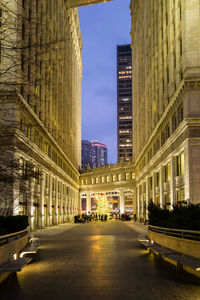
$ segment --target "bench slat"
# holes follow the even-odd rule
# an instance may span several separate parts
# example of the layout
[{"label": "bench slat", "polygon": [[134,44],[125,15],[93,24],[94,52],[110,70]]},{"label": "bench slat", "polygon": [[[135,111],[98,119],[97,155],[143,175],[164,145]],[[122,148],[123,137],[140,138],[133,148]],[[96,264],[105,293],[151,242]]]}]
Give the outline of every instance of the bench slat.
[{"label": "bench slat", "polygon": [[162,247],[158,245],[153,244],[147,241],[140,241],[139,239],[139,242],[147,248],[165,257],[175,261],[180,264],[182,264],[186,266],[191,268],[196,271],[200,271],[200,260],[192,257],[190,256],[184,255],[181,253],[176,252],[170,249]]},{"label": "bench slat", "polygon": [[31,260],[31,258],[25,257],[23,258],[19,258],[16,260],[10,262],[6,264],[2,267],[1,266],[0,272],[17,272],[21,271],[24,266],[28,264]]}]

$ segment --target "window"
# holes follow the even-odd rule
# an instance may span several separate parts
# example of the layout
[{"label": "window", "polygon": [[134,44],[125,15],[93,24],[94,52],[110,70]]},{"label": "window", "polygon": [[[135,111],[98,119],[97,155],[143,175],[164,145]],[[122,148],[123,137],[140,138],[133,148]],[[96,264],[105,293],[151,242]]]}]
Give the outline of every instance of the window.
[{"label": "window", "polygon": [[165,131],[163,130],[161,134],[161,146],[164,145],[165,141]]},{"label": "window", "polygon": [[22,52],[21,59],[21,70],[24,71],[24,67],[25,59],[24,54]]},{"label": "window", "polygon": [[2,9],[0,9],[0,26],[2,26]]},{"label": "window", "polygon": [[22,38],[24,41],[25,37],[25,25],[23,21],[22,26]]},{"label": "window", "polygon": [[152,177],[149,177],[149,188],[151,192],[152,190],[152,185],[153,187],[152,181]]},{"label": "window", "polygon": [[178,108],[178,124],[180,124],[182,122],[183,118],[183,105],[181,104]]},{"label": "window", "polygon": [[184,174],[184,152],[180,153],[177,157],[176,155],[176,176],[179,176]]},{"label": "window", "polygon": [[164,176],[165,182],[169,182],[170,180],[170,164],[166,164],[168,165],[164,166]]},{"label": "window", "polygon": [[158,172],[156,172],[155,177],[156,187],[159,187],[160,183],[160,173]]},{"label": "window", "polygon": [[177,118],[176,111],[172,117],[172,132],[174,132],[176,130],[177,126]]},{"label": "window", "polygon": [[180,38],[180,55],[182,55],[182,38]]},{"label": "window", "polygon": [[169,122],[165,127],[165,137],[167,140],[170,136],[170,129]]},{"label": "window", "polygon": [[185,197],[185,193],[184,189],[180,189],[176,191],[176,193],[177,205],[184,204]]},{"label": "window", "polygon": [[174,59],[174,68],[176,68],[176,56],[175,52],[173,53]]}]

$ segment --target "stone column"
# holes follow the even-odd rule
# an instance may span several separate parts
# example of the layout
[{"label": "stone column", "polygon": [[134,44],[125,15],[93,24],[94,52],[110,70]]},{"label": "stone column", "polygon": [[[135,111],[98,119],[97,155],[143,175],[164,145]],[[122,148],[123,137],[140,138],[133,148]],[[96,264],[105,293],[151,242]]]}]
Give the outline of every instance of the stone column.
[{"label": "stone column", "polygon": [[54,207],[55,211],[55,215],[54,224],[58,224],[58,181],[56,177],[56,182],[55,186],[56,184],[55,197],[55,209]]},{"label": "stone column", "polygon": [[47,206],[48,204],[47,211],[47,224],[48,226],[52,226],[53,222],[52,221],[52,176],[53,175],[49,174],[49,200]]},{"label": "stone column", "polygon": [[170,208],[173,209],[173,206],[176,202],[176,194],[175,177],[176,172],[175,167],[176,169],[175,162],[175,157],[171,156],[170,163],[170,204],[171,202]]},{"label": "stone column", "polygon": [[139,183],[137,186],[137,219],[141,218],[140,217],[140,194]]},{"label": "stone column", "polygon": [[[11,183],[12,184],[7,183],[6,185],[8,188],[8,196],[9,194],[9,190],[12,189],[13,189],[13,207],[12,211],[13,215],[18,215],[19,213],[19,197],[21,193],[19,186],[20,186],[19,181],[20,180],[15,180],[14,182],[14,186],[11,187],[9,186],[13,184]],[[27,189],[27,185],[25,189],[26,191]],[[24,184],[25,185],[26,185],[25,181]],[[5,204],[6,206],[6,203]]]},{"label": "stone column", "polygon": [[137,193],[136,195],[137,190],[138,189],[134,188],[133,193],[133,214],[137,214]]},{"label": "stone column", "polygon": [[32,177],[28,182],[28,190],[29,192],[27,196],[27,209],[28,219],[31,231],[32,230],[34,229],[34,213],[33,198],[34,182]]},{"label": "stone column", "polygon": [[[184,180],[185,196],[185,200],[187,201],[191,201],[190,196],[190,177],[189,160],[189,147],[188,142],[184,147]],[[194,160],[194,163],[196,163],[196,160]]]},{"label": "stone column", "polygon": [[89,191],[87,194],[87,203],[86,204],[87,214],[90,213],[91,213],[91,199]]},{"label": "stone column", "polygon": [[142,192],[140,201],[141,203],[141,210],[140,214],[141,218],[144,218],[144,184],[142,181]]},{"label": "stone column", "polygon": [[150,199],[150,195],[149,184],[149,179],[150,178],[146,177],[146,217],[145,215],[147,221],[148,219],[148,207]]},{"label": "stone column", "polygon": [[38,226],[39,224],[39,228],[44,228],[44,197],[45,181],[45,173],[42,173],[42,174],[40,182],[40,193],[39,210],[39,218],[38,222],[39,220]]},{"label": "stone column", "polygon": [[163,207],[164,199],[164,174],[163,170],[164,168],[165,167],[161,166],[160,171],[160,205],[161,209]]},{"label": "stone column", "polygon": [[124,201],[124,190],[120,190],[120,213],[123,214],[124,214],[124,206],[125,208]]},{"label": "stone column", "polygon": [[61,184],[61,189],[60,193],[61,197],[60,206],[61,219],[61,223],[65,222],[64,221],[64,212],[63,208],[64,204],[63,197],[64,197],[63,192],[63,181]]},{"label": "stone column", "polygon": [[156,186],[155,173],[153,173],[152,176],[152,197],[153,203],[156,203]]},{"label": "stone column", "polygon": [[77,193],[78,193],[78,214],[82,213],[81,212],[81,198],[79,190]]}]

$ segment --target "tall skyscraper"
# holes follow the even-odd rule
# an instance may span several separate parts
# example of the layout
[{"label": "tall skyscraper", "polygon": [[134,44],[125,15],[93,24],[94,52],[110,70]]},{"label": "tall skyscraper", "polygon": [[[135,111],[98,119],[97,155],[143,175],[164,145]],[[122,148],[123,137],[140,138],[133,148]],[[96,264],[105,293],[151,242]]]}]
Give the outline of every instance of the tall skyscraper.
[{"label": "tall skyscraper", "polygon": [[91,142],[90,142],[87,140],[82,140],[81,156],[82,168],[86,170],[88,166],[88,163],[91,169],[92,167],[92,147]]},{"label": "tall skyscraper", "polygon": [[117,48],[117,131],[118,129],[117,136],[117,142],[118,148],[117,148],[118,161],[119,163],[123,157],[123,161],[128,161],[132,160],[133,152],[132,129],[132,51],[130,45],[118,45]]},{"label": "tall skyscraper", "polygon": [[97,168],[98,166],[103,167],[101,166],[107,165],[107,153],[108,147],[104,144],[101,143],[97,141],[93,141],[91,142],[92,148],[92,162],[93,168]]},{"label": "tall skyscraper", "polygon": [[200,0],[176,0],[172,1],[160,0],[151,1],[131,0],[132,28],[131,32],[132,38],[133,62],[133,94],[134,152],[136,179],[136,194],[138,206],[138,213],[142,216],[147,214],[148,201],[152,200],[159,205],[171,208],[176,204],[185,203],[200,203],[199,193],[200,181],[200,75],[200,58],[199,51],[200,37],[199,33],[200,23],[199,13],[200,9]]}]

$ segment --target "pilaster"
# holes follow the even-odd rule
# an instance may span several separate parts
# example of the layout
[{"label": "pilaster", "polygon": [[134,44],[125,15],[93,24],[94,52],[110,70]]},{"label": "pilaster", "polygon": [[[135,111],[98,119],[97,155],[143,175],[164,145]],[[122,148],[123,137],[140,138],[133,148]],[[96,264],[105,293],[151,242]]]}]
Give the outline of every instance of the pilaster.
[{"label": "pilaster", "polygon": [[170,197],[171,209],[173,209],[173,206],[176,202],[176,194],[175,177],[176,173],[175,166],[176,168],[175,163],[175,157],[173,156],[171,156],[170,161],[170,173],[171,171],[170,176]]},{"label": "pilaster", "polygon": [[164,173],[163,166],[161,166],[160,169],[160,206],[162,209],[164,202]]},{"label": "pilaster", "polygon": [[39,225],[38,223],[39,228],[43,228],[44,226],[44,197],[45,181],[45,174],[43,173],[41,177],[40,184],[40,193],[39,210]]}]

